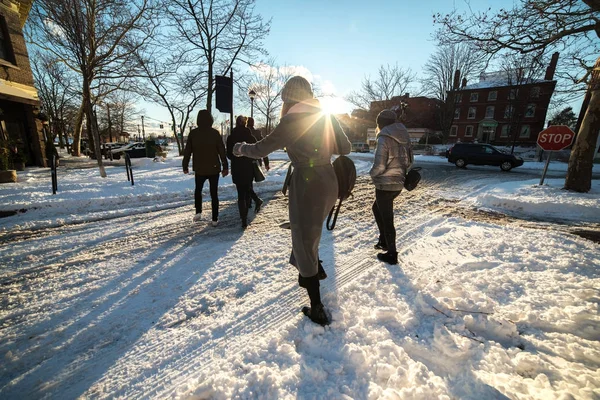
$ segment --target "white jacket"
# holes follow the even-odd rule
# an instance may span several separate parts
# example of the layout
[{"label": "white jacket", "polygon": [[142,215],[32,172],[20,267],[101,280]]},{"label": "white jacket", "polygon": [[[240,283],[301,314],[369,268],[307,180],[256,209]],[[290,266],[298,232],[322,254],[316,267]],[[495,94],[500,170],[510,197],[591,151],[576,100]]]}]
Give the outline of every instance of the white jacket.
[{"label": "white jacket", "polygon": [[402,123],[396,123],[384,127],[378,134],[373,166],[370,171],[370,175],[374,184],[377,189],[391,191],[401,191],[404,185],[405,176],[413,162],[413,157],[410,139],[407,129]]}]

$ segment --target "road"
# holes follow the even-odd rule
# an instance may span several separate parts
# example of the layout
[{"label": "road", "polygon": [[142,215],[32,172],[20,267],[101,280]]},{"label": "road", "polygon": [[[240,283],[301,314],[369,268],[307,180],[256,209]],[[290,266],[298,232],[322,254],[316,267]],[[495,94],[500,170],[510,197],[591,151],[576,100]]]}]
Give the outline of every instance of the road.
[{"label": "road", "polygon": [[[75,398],[80,396],[98,398],[122,396],[127,398],[168,397],[191,378],[202,379],[221,355],[241,350],[248,341],[264,335],[298,316],[298,309],[305,301],[305,295],[295,286],[296,272],[285,263],[290,247],[289,232],[278,227],[287,220],[287,198],[278,192],[260,194],[267,201],[245,231],[241,231],[235,198],[221,198],[220,226],[213,228],[207,224],[191,225],[192,203],[168,209],[35,231],[6,232],[0,239],[0,263],[3,267],[0,277],[0,333],[3,338],[0,350],[6,361],[0,368],[0,398]],[[556,221],[526,221],[464,207],[456,200],[445,200],[441,193],[462,188],[466,195],[494,182],[536,179],[539,174],[516,170],[508,173],[486,169],[458,170],[452,165],[423,165],[420,188],[402,194],[396,202],[399,250],[407,248],[422,234],[418,228],[435,218],[455,216],[497,224],[562,231],[568,234],[586,232],[593,239],[600,227],[570,225]],[[349,283],[372,268],[372,242],[376,241],[371,208],[373,189],[367,178],[359,176],[353,198],[344,203],[335,231],[323,235],[321,249],[326,257],[330,255],[335,243],[344,243],[339,262],[323,286],[323,291],[343,290]]]}]

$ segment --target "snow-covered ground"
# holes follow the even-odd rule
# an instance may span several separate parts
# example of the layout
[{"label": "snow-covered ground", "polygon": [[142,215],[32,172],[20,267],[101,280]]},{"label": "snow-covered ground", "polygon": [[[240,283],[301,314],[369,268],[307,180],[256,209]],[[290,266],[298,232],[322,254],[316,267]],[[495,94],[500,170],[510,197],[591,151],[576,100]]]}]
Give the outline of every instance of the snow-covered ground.
[{"label": "snow-covered ground", "polygon": [[[219,227],[192,226],[193,176],[181,173],[181,157],[169,157],[163,162],[133,159],[135,186],[127,183],[124,166],[107,166],[108,179],[99,178],[97,168],[59,170],[58,193],[52,196],[48,169],[30,169],[19,173],[19,183],[0,185],[0,211],[27,210],[0,220],[0,398],[142,398],[189,397],[203,399],[253,398],[352,399],[512,398],[517,399],[600,399],[600,272],[600,245],[561,229],[564,223],[600,229],[600,181],[595,180],[591,193],[577,194],[560,190],[565,180],[554,177],[567,170],[564,163],[550,163],[555,175],[539,187],[539,179],[517,171],[541,171],[544,163],[529,163],[508,174],[491,167],[473,167],[471,171],[455,171],[462,178],[446,184],[432,175],[456,174],[443,157],[417,156],[416,164],[426,166],[424,182],[416,191],[401,194],[396,206],[400,265],[390,266],[377,261],[372,246],[377,233],[370,212],[372,190],[366,182],[356,186],[356,197],[344,206],[334,232],[324,230],[320,253],[330,277],[322,285],[323,302],[333,315],[333,324],[325,329],[310,322],[298,312],[308,299],[297,286],[295,272],[287,263],[290,245],[289,231],[278,228],[286,217],[285,198],[278,194],[288,166],[285,152],[273,154],[273,168],[255,189],[267,201],[246,232],[239,229],[231,176],[219,180],[223,211]],[[368,174],[373,154],[352,154],[360,177]],[[468,217],[478,210],[509,214],[513,219],[495,221]]]}]

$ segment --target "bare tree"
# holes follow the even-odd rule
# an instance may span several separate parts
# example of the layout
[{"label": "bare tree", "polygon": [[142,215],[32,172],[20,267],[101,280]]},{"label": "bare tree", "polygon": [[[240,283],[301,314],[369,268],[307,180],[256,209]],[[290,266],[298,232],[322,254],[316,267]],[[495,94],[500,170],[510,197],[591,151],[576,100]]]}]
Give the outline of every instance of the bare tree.
[{"label": "bare tree", "polygon": [[563,51],[563,59],[571,60],[579,67],[573,70],[571,78],[576,83],[588,83],[589,103],[570,156],[568,172],[565,182],[565,188],[579,192],[588,192],[591,188],[592,169],[596,143],[600,126],[600,81],[597,70],[592,73],[592,63],[595,58],[597,69],[600,65],[600,58],[596,58],[600,52],[600,0],[521,0],[511,9],[502,9],[496,13],[487,12],[462,15],[455,11],[447,15],[434,14],[434,21],[442,26],[437,38],[447,43],[471,42],[487,54],[494,55],[506,49],[522,53],[545,51]]},{"label": "bare tree", "polygon": [[69,147],[67,132],[65,128],[65,123],[71,109],[76,101],[76,94],[74,90],[77,83],[73,76],[63,63],[57,62],[55,58],[46,53],[34,52],[31,61],[32,69],[36,86],[41,100],[43,109],[48,114],[50,125],[50,137],[48,137],[48,142],[53,143],[58,135],[60,148]]},{"label": "bare tree", "polygon": [[34,3],[30,17],[31,41],[37,46],[52,54],[71,69],[81,75],[82,87],[82,109],[87,121],[88,130],[95,143],[95,152],[101,176],[106,177],[99,146],[100,140],[93,111],[93,102],[95,97],[99,97],[98,93],[94,93],[94,85],[101,81],[113,81],[115,87],[130,77],[134,66],[134,54],[145,42],[152,33],[154,27],[152,10],[154,0],[131,0],[126,2],[118,0],[39,0]]},{"label": "bare tree", "polygon": [[374,80],[369,76],[365,76],[362,82],[360,90],[352,92],[347,96],[346,100],[358,107],[364,110],[369,110],[371,102],[376,101],[389,100],[393,97],[405,94],[409,87],[416,82],[416,74],[412,72],[410,68],[404,69],[398,66],[397,64],[393,65],[380,66],[378,72],[377,76]]},{"label": "bare tree", "polygon": [[485,54],[476,50],[473,46],[466,44],[452,44],[450,45],[439,45],[435,53],[430,56],[423,69],[424,78],[421,79],[422,91],[427,94],[443,102],[439,114],[440,124],[444,141],[447,140],[454,119],[455,97],[450,92],[455,89],[454,85],[456,71],[459,71],[459,79],[464,78],[470,81],[473,77],[477,76],[484,70],[486,65]]},{"label": "bare tree", "polygon": [[294,75],[294,70],[285,66],[278,66],[275,59],[271,58],[267,62],[258,64],[250,67],[252,73],[240,79],[239,92],[239,98],[244,99],[245,102],[252,102],[248,96],[248,91],[252,90],[256,93],[253,107],[264,119],[267,134],[269,134],[273,126],[273,122],[277,120],[280,109],[283,103],[281,96],[282,89],[289,78]]},{"label": "bare tree", "polygon": [[202,71],[207,91],[206,96],[206,110],[212,110],[213,94],[215,89],[214,80],[214,75],[228,75],[237,62],[252,64],[257,57],[267,53],[262,47],[262,41],[270,31],[270,21],[264,22],[261,16],[254,12],[255,0],[170,0],[166,5],[167,13],[174,26],[177,36],[173,38],[176,42],[182,37],[186,40],[180,50],[190,65],[201,61],[204,67]]}]

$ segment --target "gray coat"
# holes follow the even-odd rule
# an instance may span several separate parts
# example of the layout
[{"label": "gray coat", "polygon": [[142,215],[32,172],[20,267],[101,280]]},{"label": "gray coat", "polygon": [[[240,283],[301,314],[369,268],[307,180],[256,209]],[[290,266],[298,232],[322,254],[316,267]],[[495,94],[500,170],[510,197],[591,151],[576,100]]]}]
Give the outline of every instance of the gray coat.
[{"label": "gray coat", "polygon": [[405,126],[400,123],[396,123],[387,126],[378,133],[373,165],[370,171],[370,175],[374,184],[377,189],[389,191],[401,191],[404,185],[405,176],[413,162],[413,157],[409,134]]},{"label": "gray coat", "polygon": [[313,99],[294,105],[282,119],[276,129],[269,135],[255,144],[247,144],[240,146],[239,153],[252,158],[262,158],[277,149],[286,148],[289,157],[294,168],[289,185],[289,214],[291,229],[293,257],[289,261],[297,267],[302,277],[312,277],[318,273],[318,250],[323,224],[329,212],[335,204],[338,194],[338,185],[336,176],[331,163],[332,154],[348,154],[351,149],[351,144],[345,135],[337,120],[321,114],[318,101]]}]

